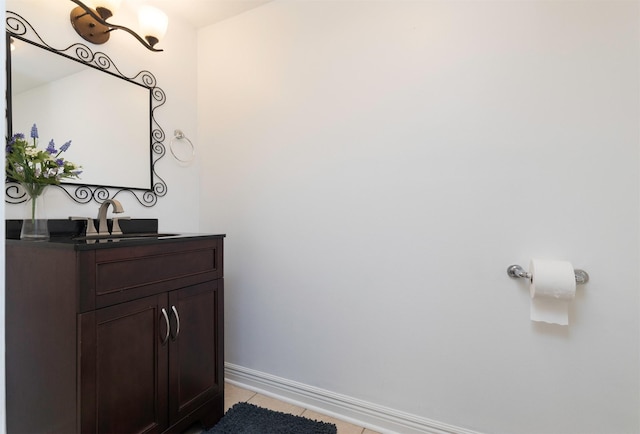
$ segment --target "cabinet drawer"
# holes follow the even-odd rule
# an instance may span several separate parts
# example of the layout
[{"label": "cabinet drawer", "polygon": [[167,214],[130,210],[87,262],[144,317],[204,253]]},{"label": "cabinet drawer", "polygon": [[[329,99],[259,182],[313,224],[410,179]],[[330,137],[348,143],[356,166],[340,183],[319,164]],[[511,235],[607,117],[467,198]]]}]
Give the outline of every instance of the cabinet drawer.
[{"label": "cabinet drawer", "polygon": [[204,240],[184,241],[148,246],[139,246],[99,250],[95,251],[94,276],[89,277],[89,292],[85,299],[84,308],[99,308],[203,282],[222,277],[222,239],[205,239]]}]

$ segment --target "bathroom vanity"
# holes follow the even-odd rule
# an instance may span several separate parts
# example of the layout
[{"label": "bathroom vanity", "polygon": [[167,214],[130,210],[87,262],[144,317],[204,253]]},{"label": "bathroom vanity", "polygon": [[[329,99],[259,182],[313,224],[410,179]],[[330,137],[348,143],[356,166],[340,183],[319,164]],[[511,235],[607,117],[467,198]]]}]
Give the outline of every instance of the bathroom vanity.
[{"label": "bathroom vanity", "polygon": [[224,409],[223,336],[223,235],[192,235],[148,236],[87,241],[77,237],[52,237],[50,241],[34,242],[6,239],[6,357],[7,425],[9,433],[148,433],[181,432],[198,422],[208,429],[222,417]]}]

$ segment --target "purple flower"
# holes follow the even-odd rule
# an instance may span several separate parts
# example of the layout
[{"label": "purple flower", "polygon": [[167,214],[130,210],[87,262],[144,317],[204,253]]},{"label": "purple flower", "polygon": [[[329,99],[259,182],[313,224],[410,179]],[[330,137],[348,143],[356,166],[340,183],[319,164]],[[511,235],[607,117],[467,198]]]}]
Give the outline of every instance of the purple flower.
[{"label": "purple flower", "polygon": [[34,123],[31,129],[31,138],[35,139],[38,138],[38,132],[36,124]]},{"label": "purple flower", "polygon": [[50,154],[54,154],[58,151],[55,148],[55,144],[53,138],[49,143],[47,148],[46,151],[47,152]]},{"label": "purple flower", "polygon": [[11,153],[13,150],[12,144],[7,144],[5,149],[6,153]]},{"label": "purple flower", "polygon": [[64,166],[64,159],[60,158],[58,159],[56,159],[56,164],[60,167]]},{"label": "purple flower", "polygon": [[60,151],[63,152],[67,151],[71,144],[71,140],[69,140],[61,146]]},{"label": "purple flower", "polygon": [[16,133],[18,134],[14,134],[10,139],[8,143],[8,146],[14,145],[15,144],[17,140],[24,139],[24,134],[20,133]]}]

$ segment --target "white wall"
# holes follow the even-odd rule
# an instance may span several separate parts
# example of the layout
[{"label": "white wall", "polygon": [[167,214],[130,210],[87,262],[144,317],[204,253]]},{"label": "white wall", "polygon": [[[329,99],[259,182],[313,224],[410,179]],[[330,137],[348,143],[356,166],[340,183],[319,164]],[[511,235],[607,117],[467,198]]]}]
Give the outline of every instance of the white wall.
[{"label": "white wall", "polygon": [[[199,192],[199,162],[185,165],[173,159],[167,147],[175,129],[181,129],[189,137],[194,139],[197,133],[196,122],[196,30],[180,21],[178,17],[171,17],[168,32],[158,46],[165,50],[161,53],[155,53],[146,49],[130,35],[124,32],[113,31],[109,42],[99,46],[88,43],[78,36],[69,23],[69,14],[74,5],[67,0],[7,0],[6,9],[18,13],[31,23],[46,42],[57,48],[64,48],[76,42],[86,43],[95,51],[101,51],[109,55],[124,75],[132,76],[143,70],[151,71],[157,79],[157,85],[166,93],[166,103],[154,111],[155,117],[165,134],[166,155],[156,164],[156,171],[168,186],[166,197],[160,197],[155,207],[145,208],[131,194],[124,192],[117,196],[125,210],[125,214],[133,218],[159,218],[160,231],[198,232]],[[65,218],[72,215],[83,216],[96,216],[99,204],[95,202],[81,205],[75,203],[61,191],[49,190],[45,196],[48,218]],[[113,18],[113,22],[133,28],[137,27],[135,12],[126,1]],[[23,218],[22,209],[20,205],[6,204],[6,218]],[[39,129],[41,137],[47,137],[47,131]],[[119,167],[110,167],[105,169],[116,173]],[[117,127],[107,123],[106,128]],[[64,110],[63,100],[59,109]],[[72,146],[79,146],[78,141]],[[79,164],[83,162],[71,160]]]},{"label": "white wall", "polygon": [[[201,30],[198,35],[198,140],[202,148],[201,230],[226,233],[226,358],[227,362],[463,428],[490,433],[639,433],[639,202],[638,155],[639,83],[638,2],[559,1],[301,2],[277,1]],[[527,283],[506,277],[508,264],[527,265],[531,257],[567,259],[592,275],[571,306],[569,328],[530,322]]]}]

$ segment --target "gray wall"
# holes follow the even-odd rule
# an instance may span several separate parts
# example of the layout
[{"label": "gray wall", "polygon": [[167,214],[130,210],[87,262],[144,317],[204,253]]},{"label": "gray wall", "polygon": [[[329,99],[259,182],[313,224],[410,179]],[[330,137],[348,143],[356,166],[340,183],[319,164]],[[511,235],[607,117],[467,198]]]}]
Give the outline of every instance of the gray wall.
[{"label": "gray wall", "polygon": [[[226,232],[226,350],[229,363],[455,426],[489,433],[630,433],[639,431],[639,188],[638,175],[639,62],[637,2],[536,1],[532,2],[366,2],[276,1],[198,32],[198,139],[201,146],[201,231]],[[525,282],[510,280],[504,271],[513,262],[527,266],[531,257],[569,260],[593,277],[571,304],[569,328],[535,323],[529,320],[529,293]]]}]

